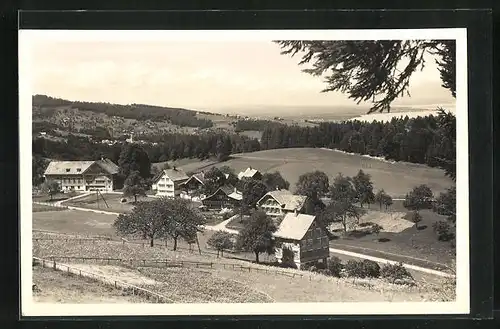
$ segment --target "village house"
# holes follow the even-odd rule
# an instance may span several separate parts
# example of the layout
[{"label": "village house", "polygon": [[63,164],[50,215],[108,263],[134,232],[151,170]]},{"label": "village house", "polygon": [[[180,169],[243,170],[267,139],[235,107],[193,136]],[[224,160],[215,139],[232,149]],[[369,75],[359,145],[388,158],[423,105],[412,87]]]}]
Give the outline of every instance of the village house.
[{"label": "village house", "polygon": [[265,194],[262,198],[257,201],[257,206],[263,210],[268,216],[276,217],[284,215],[291,212],[295,212],[301,213],[305,205],[307,198],[306,196],[299,195],[295,195],[287,190],[274,190],[276,191],[271,191]]},{"label": "village house", "polygon": [[208,209],[217,209],[217,210],[225,208],[233,208],[237,206],[241,203],[242,198],[242,193],[240,192],[234,187],[230,185],[226,185],[221,187],[215,192],[213,194],[206,197],[201,200],[204,207]]},{"label": "village house", "polygon": [[275,256],[279,263],[283,262],[283,254],[285,249],[290,250],[293,254],[293,261],[300,270],[307,265],[311,265],[318,262],[326,263],[329,253],[329,239],[325,229],[318,225],[316,217],[311,215],[301,214],[295,212],[286,214],[279,226],[277,231],[273,235],[276,242],[276,251]]},{"label": "village house", "polygon": [[97,190],[106,192],[113,191],[115,187],[117,175],[119,171],[118,166],[108,159],[104,159],[93,161],[51,161],[45,171],[44,176],[46,180],[53,180],[59,183],[63,192],[70,191],[93,191]]},{"label": "village house", "polygon": [[198,198],[202,198],[206,197],[202,193],[202,189],[205,185],[204,176],[204,172],[194,174],[187,180],[181,184],[179,186],[181,190],[181,197],[187,199],[193,200]]},{"label": "village house", "polygon": [[262,178],[262,174],[257,170],[250,167],[249,167],[244,171],[240,172],[237,176],[239,180],[246,178],[260,179]]},{"label": "village house", "polygon": [[188,180],[189,178],[183,170],[175,167],[171,169],[166,169],[154,176],[152,183],[152,189],[156,192],[156,196],[164,196],[172,198],[180,196],[181,190],[181,184]]}]

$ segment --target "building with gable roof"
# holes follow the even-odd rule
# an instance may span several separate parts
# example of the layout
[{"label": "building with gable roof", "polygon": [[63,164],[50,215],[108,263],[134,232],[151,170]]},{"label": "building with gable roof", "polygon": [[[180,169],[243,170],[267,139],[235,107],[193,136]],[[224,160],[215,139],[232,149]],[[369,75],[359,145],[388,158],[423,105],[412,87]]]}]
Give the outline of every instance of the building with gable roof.
[{"label": "building with gable roof", "polygon": [[51,161],[45,171],[44,174],[45,179],[57,181],[61,186],[63,192],[74,190],[75,191],[93,191],[98,190],[104,192],[114,191],[117,175],[119,171],[119,167],[110,160],[103,157],[101,160],[91,161]]},{"label": "building with gable roof", "polygon": [[295,195],[287,190],[274,190],[276,191],[271,191],[265,194],[262,198],[257,201],[257,206],[263,210],[268,216],[276,217],[284,215],[295,211],[299,213],[303,211],[307,198],[307,196]]},{"label": "building with gable roof", "polygon": [[237,176],[239,180],[246,178],[260,179],[262,178],[262,174],[257,170],[252,168],[253,167],[249,167],[245,170],[240,172]]},{"label": "building with gable roof", "polygon": [[165,196],[171,198],[180,196],[181,190],[181,184],[187,181],[189,178],[183,170],[175,167],[171,169],[165,169],[159,173],[154,176],[152,183],[152,189],[156,191],[156,196]]},{"label": "building with gable roof", "polygon": [[275,256],[279,262],[288,261],[283,256],[285,250],[291,254],[293,253],[293,261],[299,270],[305,266],[319,262],[326,262],[329,255],[329,239],[325,228],[318,224],[316,217],[311,215],[301,214],[295,212],[286,214],[284,218],[281,222],[277,230],[273,235],[276,242],[276,249]]},{"label": "building with gable roof", "polygon": [[202,199],[201,201],[204,207],[208,209],[212,209],[233,208],[239,205],[243,198],[242,193],[240,192],[234,187],[230,185],[224,185],[218,189],[212,194]]}]

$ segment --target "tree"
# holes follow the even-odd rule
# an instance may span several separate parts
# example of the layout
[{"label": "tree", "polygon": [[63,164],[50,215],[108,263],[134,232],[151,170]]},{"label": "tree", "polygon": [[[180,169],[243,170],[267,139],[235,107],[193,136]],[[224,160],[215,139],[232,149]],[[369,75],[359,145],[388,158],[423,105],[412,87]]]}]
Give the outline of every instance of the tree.
[{"label": "tree", "polygon": [[166,220],[165,215],[160,200],[155,200],[150,202],[140,202],[133,208],[131,213],[124,214],[120,214],[113,224],[113,226],[118,234],[122,236],[130,235],[145,239],[149,239],[151,248],[154,246],[154,239],[157,238],[164,237],[167,233],[165,224]]},{"label": "tree", "polygon": [[124,214],[120,214],[113,224],[113,226],[119,235],[131,235],[150,240],[150,246],[154,247],[154,239],[159,238],[172,237],[174,240],[174,251],[177,247],[177,239],[181,237],[187,240],[193,240],[196,236],[197,232],[201,231],[200,225],[204,224],[204,219],[186,200],[162,198],[147,202],[138,202],[131,213]]},{"label": "tree", "polygon": [[53,200],[53,196],[59,194],[57,193],[61,193],[61,186],[59,182],[52,180],[46,180],[43,185],[42,188],[42,190],[46,193],[50,195],[50,199],[51,201]]},{"label": "tree", "polygon": [[256,206],[257,201],[265,195],[268,191],[266,185],[262,181],[251,178],[244,178],[241,180],[242,190],[242,206],[248,209],[257,207]]},{"label": "tree", "polygon": [[275,249],[275,242],[273,236],[273,234],[277,229],[272,219],[267,216],[263,211],[256,211],[251,216],[249,220],[245,222],[244,226],[237,238],[237,245],[238,249],[255,253],[257,264],[259,261],[259,254],[265,252],[269,254],[273,254]]},{"label": "tree", "polygon": [[145,179],[141,177],[139,171],[132,171],[126,179],[124,183],[123,195],[127,197],[128,196],[133,196],[135,204],[137,201],[137,196],[146,196],[147,186]]},{"label": "tree", "polygon": [[272,173],[264,173],[262,177],[262,181],[266,186],[269,192],[270,191],[277,189],[283,189],[288,190],[290,185],[288,181],[287,182],[277,170],[276,172]]},{"label": "tree", "polygon": [[354,185],[351,178],[343,175],[339,173],[335,178],[330,190],[330,196],[333,202],[325,209],[325,213],[320,217],[324,220],[328,221],[324,224],[329,224],[333,221],[339,221],[343,224],[344,232],[347,232],[348,219],[354,219],[358,222],[364,211],[362,211],[355,206],[356,196],[356,190],[354,189]]},{"label": "tree", "polygon": [[216,151],[217,157],[219,161],[224,161],[228,159],[232,149],[231,140],[229,136],[225,136],[223,137],[217,141],[216,147]]},{"label": "tree", "polygon": [[40,156],[36,154],[32,156],[32,182],[33,186],[37,186],[43,182],[44,178],[44,173],[49,163],[49,161]]},{"label": "tree", "polygon": [[377,192],[377,193],[374,197],[374,201],[378,203],[380,207],[380,209],[382,209],[382,205],[384,205],[386,210],[389,206],[391,206],[393,202],[391,197],[382,189]]},{"label": "tree", "polygon": [[205,224],[206,222],[205,218],[193,207],[189,200],[181,199],[177,199],[164,198],[160,199],[163,211],[167,220],[165,229],[167,233],[174,241],[173,251],[177,250],[178,238],[182,238],[187,241],[195,241],[197,238],[197,233],[202,231],[201,226]]},{"label": "tree", "polygon": [[138,171],[140,176],[145,179],[150,178],[151,168],[151,163],[149,157],[147,153],[140,145],[136,144],[125,144],[122,149],[118,160],[119,172],[120,176],[125,179],[129,176],[132,171]]},{"label": "tree", "polygon": [[410,210],[414,210],[418,212],[423,209],[428,209],[432,208],[433,198],[433,194],[431,189],[427,185],[423,184],[416,187],[406,195],[406,197],[403,203],[404,207]]},{"label": "tree", "polygon": [[224,174],[219,168],[213,167],[211,169],[204,174],[204,179],[205,183],[204,184],[203,191],[206,195],[210,195],[214,193],[218,189],[225,184],[226,184],[226,178]]},{"label": "tree", "polygon": [[424,69],[425,53],[434,55],[440,72],[444,88],[448,89],[454,98],[456,87],[455,75],[456,55],[456,42],[452,40],[371,40],[357,41],[347,40],[321,41],[275,41],[282,49],[282,54],[294,56],[298,53],[303,54],[299,65],[312,62],[312,68],[305,69],[304,72],[317,76],[324,76],[327,86],[322,92],[339,91],[348,94],[348,97],[359,103],[363,101],[374,101],[368,113],[390,111],[390,105],[398,97],[409,94],[408,90],[411,76],[415,71]]},{"label": "tree", "polygon": [[450,188],[445,192],[440,194],[436,200],[433,209],[436,212],[441,215],[447,216],[447,220],[452,223],[456,223],[456,187],[454,186]]},{"label": "tree", "polygon": [[375,197],[373,191],[373,184],[371,181],[371,177],[369,174],[365,174],[362,170],[359,170],[358,174],[355,176],[353,178],[354,187],[356,191],[356,196],[359,203],[362,208],[364,204],[370,204],[374,202]]},{"label": "tree", "polygon": [[415,210],[411,214],[411,218],[410,216],[411,221],[415,224],[416,229],[418,229],[418,223],[422,221],[422,217],[419,213],[419,212]]},{"label": "tree", "polygon": [[233,248],[232,234],[222,231],[217,231],[209,238],[207,242],[209,246],[210,246],[217,250],[217,258],[219,257],[219,253],[220,251],[222,258],[223,256],[224,249],[225,250]]},{"label": "tree", "polygon": [[327,175],[323,172],[319,171],[315,171],[300,175],[296,186],[296,193],[298,194],[307,196],[314,199],[320,198],[324,196],[328,193],[329,180]]},{"label": "tree", "polygon": [[239,183],[239,180],[236,174],[232,168],[226,165],[219,168],[219,169],[223,174],[227,176],[225,179],[225,183],[235,186]]}]

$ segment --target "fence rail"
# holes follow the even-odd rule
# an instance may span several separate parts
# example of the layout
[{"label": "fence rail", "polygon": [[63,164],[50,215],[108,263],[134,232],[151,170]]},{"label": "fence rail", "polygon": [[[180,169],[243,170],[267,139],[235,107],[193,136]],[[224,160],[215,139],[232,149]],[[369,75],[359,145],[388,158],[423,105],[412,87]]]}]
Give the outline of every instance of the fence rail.
[{"label": "fence rail", "polygon": [[221,269],[243,272],[257,272],[278,275],[292,278],[299,277],[301,278],[308,277],[310,281],[315,280],[329,280],[329,277],[310,274],[297,273],[292,271],[286,271],[273,269],[271,266],[261,265],[265,268],[254,266],[246,266],[239,264],[229,263],[207,262],[169,260],[167,259],[123,259],[117,258],[95,257],[63,256],[46,256],[44,257],[50,261],[58,260],[70,262],[73,261],[80,261],[84,263],[103,263],[109,265],[115,264],[132,266],[153,267],[166,267],[170,268],[174,267],[181,268],[219,269]]},{"label": "fence rail", "polygon": [[41,265],[46,268],[50,268],[61,271],[74,274],[80,277],[84,277],[92,279],[113,287],[131,291],[133,295],[141,295],[157,303],[172,303],[173,301],[162,295],[154,292],[147,289],[143,288],[118,280],[113,279],[99,274],[89,272],[70,266],[66,264],[58,263],[54,260],[50,260],[44,259],[37,257],[33,257],[33,263],[36,264]]}]

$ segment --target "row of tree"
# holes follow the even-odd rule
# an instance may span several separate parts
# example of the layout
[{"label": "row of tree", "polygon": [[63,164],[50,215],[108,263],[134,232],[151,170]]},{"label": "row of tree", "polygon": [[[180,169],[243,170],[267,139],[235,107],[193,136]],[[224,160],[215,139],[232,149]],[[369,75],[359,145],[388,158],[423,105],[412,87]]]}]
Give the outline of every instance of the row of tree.
[{"label": "row of tree", "polygon": [[441,111],[439,115],[413,118],[394,118],[388,122],[375,122],[348,121],[337,123],[332,122],[322,123],[318,127],[278,126],[269,126],[264,129],[261,141],[261,150],[270,149],[300,147],[323,147],[340,150],[352,153],[382,157],[392,160],[426,164],[433,167],[437,166],[446,170],[450,176],[454,177],[455,165],[456,135],[455,137],[456,118],[453,114]]},{"label": "row of tree", "polygon": [[[224,161],[233,153],[251,152],[260,150],[260,145],[257,139],[253,139],[236,134],[216,133],[208,133],[199,135],[177,134],[171,134],[155,137],[155,144],[145,144],[140,146],[145,150],[151,162],[161,162],[186,158],[194,158],[205,159],[211,157],[217,157],[219,161]],[[96,160],[104,156],[115,162],[118,161],[122,148],[126,147],[127,143],[119,143],[112,145],[98,143],[87,138],[69,134],[65,140],[52,140],[44,138],[37,138],[33,139],[32,146],[33,154],[41,157],[59,160]]]},{"label": "row of tree", "polygon": [[85,102],[64,100],[43,95],[36,95],[32,97],[33,108],[68,106],[84,111],[90,111],[96,113],[102,113],[110,116],[114,116],[143,121],[147,120],[156,121],[166,121],[182,127],[190,127],[209,128],[213,126],[213,121],[206,119],[201,119],[196,116],[196,111],[179,108],[164,107],[140,104],[123,105],[100,102]]},{"label": "row of tree", "polygon": [[248,119],[244,120],[239,120],[234,123],[235,130],[236,132],[247,131],[263,131],[267,128],[273,128],[283,126],[283,124],[275,121],[266,120],[258,119]]}]

